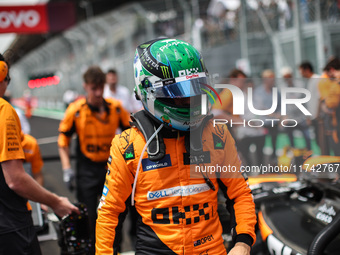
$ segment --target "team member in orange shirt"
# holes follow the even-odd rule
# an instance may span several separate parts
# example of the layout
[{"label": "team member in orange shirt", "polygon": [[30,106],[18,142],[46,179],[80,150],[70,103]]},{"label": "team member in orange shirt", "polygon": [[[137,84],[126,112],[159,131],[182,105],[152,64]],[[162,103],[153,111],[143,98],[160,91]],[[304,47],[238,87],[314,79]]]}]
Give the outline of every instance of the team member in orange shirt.
[{"label": "team member in orange shirt", "polygon": [[327,114],[326,123],[326,128],[327,130],[331,148],[336,156],[340,156],[340,60],[337,58],[333,58],[328,64],[329,70],[328,72],[331,78],[328,90],[325,93],[323,111]]},{"label": "team member in orange shirt", "polygon": [[[139,215],[136,248],[136,254],[160,255],[171,254],[208,254],[221,255],[226,253],[222,237],[222,228],[217,211],[217,194],[220,187],[227,199],[227,203],[232,216],[232,232],[235,245],[228,254],[233,255],[248,255],[256,237],[254,233],[256,219],[254,202],[245,177],[240,171],[241,164],[236,151],[235,145],[226,125],[213,125],[211,115],[207,116],[201,114],[202,94],[211,89],[207,78],[208,74],[200,54],[191,44],[175,39],[157,39],[138,46],[134,60],[135,90],[145,109],[132,115],[134,126],[113,139],[108,162],[108,170],[99,209],[96,230],[96,254],[117,254],[119,233],[127,201],[130,195]],[[203,171],[205,166],[233,167],[234,172],[218,173]]]},{"label": "team member in orange shirt", "polygon": [[43,186],[44,181],[42,172],[43,162],[41,155],[39,146],[37,140],[32,136],[28,134],[24,134],[22,131],[22,145],[25,156],[24,165],[25,170],[41,185]]},{"label": "team member in orange shirt", "polygon": [[[24,132],[24,131],[23,127],[21,133],[22,140],[21,144],[24,151],[25,156],[24,167],[27,173],[29,173],[39,184],[43,186],[43,176],[41,171],[43,166],[43,161],[41,155],[39,146],[37,140],[32,136]],[[10,96],[6,95],[7,91],[4,97],[3,97],[6,101],[10,103]],[[20,122],[22,128],[22,119],[21,119],[17,109],[15,109],[18,115]],[[30,125],[29,128],[30,130]]]},{"label": "team member in orange shirt", "polygon": [[[22,147],[24,152],[25,158],[23,165],[26,172],[29,173],[42,187],[44,184],[44,177],[42,172],[42,168],[44,164],[42,159],[40,150],[39,145],[36,139],[32,136],[28,134],[25,134],[22,130],[21,135],[22,133]],[[41,205],[41,209],[45,211],[49,210],[48,209],[45,205]]]},{"label": "team member in orange shirt", "polygon": [[71,204],[67,198],[58,196],[46,190],[31,177],[26,173],[23,167],[24,154],[21,143],[21,127],[19,119],[13,107],[6,101],[2,97],[6,90],[10,80],[8,69],[8,65],[5,61],[4,57],[0,53],[0,117],[1,121],[0,130],[0,218],[0,254],[30,254],[35,255],[41,254],[39,245],[33,225],[31,214],[27,207],[27,199],[45,204],[51,207],[58,216],[62,217],[74,211],[79,213],[78,208]]},{"label": "team member in orange shirt", "polygon": [[[112,99],[103,99],[103,92],[105,81],[105,75],[99,67],[91,65],[83,75],[84,82],[83,86],[87,94],[85,98],[80,99],[70,104],[65,113],[64,119],[61,122],[59,128],[60,135],[58,141],[59,151],[63,170],[64,182],[71,188],[74,177],[76,177],[77,195],[78,201],[86,204],[88,210],[91,226],[92,239],[94,240],[95,224],[97,215],[96,211],[103,186],[107,169],[106,163],[109,156],[110,143],[115,135],[116,130],[119,126],[123,130],[129,127],[129,113],[123,108],[118,100]],[[75,132],[77,135],[77,157],[76,176],[71,167],[69,155],[69,149],[71,138]]]}]

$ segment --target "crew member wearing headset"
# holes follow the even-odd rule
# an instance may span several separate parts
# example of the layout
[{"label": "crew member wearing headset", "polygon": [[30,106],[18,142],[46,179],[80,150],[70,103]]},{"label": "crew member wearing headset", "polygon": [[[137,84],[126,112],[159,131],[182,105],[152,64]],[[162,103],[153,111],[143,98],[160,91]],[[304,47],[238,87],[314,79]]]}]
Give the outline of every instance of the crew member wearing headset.
[{"label": "crew member wearing headset", "polygon": [[50,206],[59,217],[62,217],[73,212],[79,213],[78,208],[70,203],[68,199],[64,197],[60,197],[50,192],[37,183],[30,175],[26,173],[23,166],[24,154],[21,143],[21,127],[20,122],[15,110],[7,101],[2,98],[9,84],[10,80],[8,64],[0,53],[0,117],[1,121],[0,130],[0,223],[0,254],[23,254],[40,255],[41,253],[31,216],[31,212],[28,207],[27,199]]}]

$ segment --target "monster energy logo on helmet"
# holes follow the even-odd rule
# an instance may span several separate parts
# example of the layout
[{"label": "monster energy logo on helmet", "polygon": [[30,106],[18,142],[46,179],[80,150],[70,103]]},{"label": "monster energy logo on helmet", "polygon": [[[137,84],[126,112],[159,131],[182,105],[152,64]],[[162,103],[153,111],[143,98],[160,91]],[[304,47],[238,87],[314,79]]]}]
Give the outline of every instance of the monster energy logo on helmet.
[{"label": "monster energy logo on helmet", "polygon": [[152,46],[153,41],[151,41],[151,42],[143,44],[137,47],[137,51],[140,57],[141,63],[145,70],[158,77],[164,79],[171,78],[169,71],[166,71],[166,69],[164,69],[169,67],[163,63],[159,62],[153,55],[150,51],[150,47]]},{"label": "monster energy logo on helmet", "polygon": [[166,66],[161,66],[162,73],[165,78],[171,78],[170,75],[169,68]]}]

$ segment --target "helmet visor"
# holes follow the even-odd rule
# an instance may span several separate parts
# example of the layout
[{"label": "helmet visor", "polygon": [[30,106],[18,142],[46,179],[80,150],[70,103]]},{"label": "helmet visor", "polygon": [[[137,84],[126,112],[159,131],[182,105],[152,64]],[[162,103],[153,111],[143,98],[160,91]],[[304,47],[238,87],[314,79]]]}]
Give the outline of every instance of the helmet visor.
[{"label": "helmet visor", "polygon": [[174,83],[168,85],[164,85],[157,87],[149,88],[151,93],[157,98],[177,98],[192,97],[204,94],[210,93],[211,89],[211,87],[206,77],[203,77],[199,78],[187,80],[186,80]]}]

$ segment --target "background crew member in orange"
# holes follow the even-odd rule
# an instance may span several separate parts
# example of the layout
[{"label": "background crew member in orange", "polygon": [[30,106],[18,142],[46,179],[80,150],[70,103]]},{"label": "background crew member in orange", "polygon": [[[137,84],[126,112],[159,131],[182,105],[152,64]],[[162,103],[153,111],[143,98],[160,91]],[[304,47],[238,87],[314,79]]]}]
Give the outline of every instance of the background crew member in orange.
[{"label": "background crew member in orange", "polygon": [[[118,126],[123,130],[129,127],[129,113],[123,108],[118,100],[112,99],[103,99],[103,92],[105,81],[105,75],[98,66],[92,66],[87,69],[83,76],[84,81],[83,86],[86,93],[86,98],[79,99],[69,105],[61,122],[59,128],[60,133],[58,143],[63,172],[63,177],[64,181],[70,189],[73,189],[73,182],[76,177],[77,197],[78,201],[86,204],[90,219],[92,238],[94,241],[95,223],[97,215],[96,210],[104,183],[107,169],[106,163],[109,156],[110,145]],[[71,138],[75,132],[77,135],[77,153],[76,176],[71,166],[69,149]]]},{"label": "background crew member in orange", "polygon": [[32,136],[28,134],[24,134],[22,131],[22,147],[24,151],[25,156],[24,165],[25,170],[41,185],[43,186],[44,181],[42,172],[43,162],[41,155],[39,146],[37,140]]},{"label": "background crew member in orange", "polygon": [[325,93],[325,98],[321,108],[326,115],[326,131],[328,136],[330,147],[333,151],[336,156],[340,156],[340,62],[339,58],[334,58],[327,64],[329,68],[330,82],[329,88]]},{"label": "background crew member in orange", "polygon": [[[217,210],[217,195],[219,187],[226,197],[231,217],[235,245],[228,255],[249,255],[251,246],[255,241],[255,226],[256,222],[255,207],[250,190],[243,175],[239,172],[241,164],[237,154],[234,141],[225,124],[214,126],[210,116],[201,113],[202,95],[212,91],[208,79],[208,74],[200,53],[189,43],[174,39],[158,39],[138,45],[134,60],[135,90],[145,109],[132,115],[134,127],[125,131],[113,139],[108,162],[108,170],[99,209],[96,230],[96,254],[100,255],[117,254],[119,233],[126,207],[126,203],[130,196],[138,212],[136,254],[142,255],[197,254],[206,254],[223,255],[227,253],[223,244],[222,229]],[[192,169],[208,166],[232,166],[236,169],[234,173],[203,173]]]},{"label": "background crew member in orange", "polygon": [[30,176],[25,171],[23,167],[24,154],[21,143],[21,127],[19,119],[13,107],[6,101],[2,97],[6,90],[10,80],[8,70],[8,66],[3,57],[0,53],[0,118],[1,122],[0,129],[0,222],[0,255],[15,254],[25,254],[36,255],[41,254],[40,248],[34,228],[30,212],[27,207],[27,199],[34,201],[50,206],[58,216],[62,217],[73,212],[79,213],[78,208],[71,204],[67,198],[58,196],[46,190],[40,185]]},{"label": "background crew member in orange", "polygon": [[[25,134],[22,130],[21,135],[22,133],[22,147],[24,152],[25,158],[23,165],[26,172],[32,176],[42,187],[44,184],[44,178],[42,170],[44,164],[41,155],[39,145],[36,139],[32,136],[28,134]],[[46,205],[41,204],[41,209],[47,212],[48,208],[47,209]]]}]

